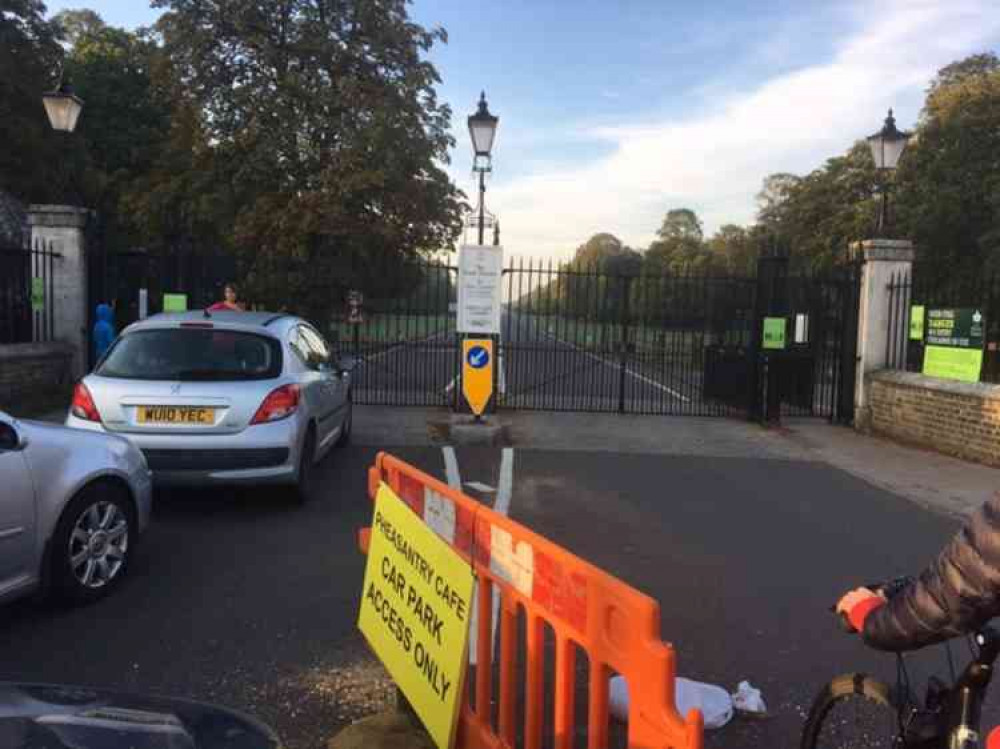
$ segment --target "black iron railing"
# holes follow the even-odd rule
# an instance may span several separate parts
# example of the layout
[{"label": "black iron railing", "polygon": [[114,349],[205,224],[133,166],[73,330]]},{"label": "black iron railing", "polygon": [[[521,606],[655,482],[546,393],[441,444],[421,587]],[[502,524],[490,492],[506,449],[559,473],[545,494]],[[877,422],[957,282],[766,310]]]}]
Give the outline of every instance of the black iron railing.
[{"label": "black iron railing", "polygon": [[[550,410],[710,416],[760,416],[758,392],[769,387],[780,413],[850,420],[852,410],[857,277],[848,271],[818,276],[788,275],[787,263],[774,262],[756,274],[690,274],[608,264],[553,263],[527,259],[510,261],[502,271],[499,331],[494,337],[494,405],[500,409]],[[354,397],[358,403],[462,407],[461,344],[456,315],[457,267],[438,263],[406,263],[358,282],[361,313],[352,316],[345,298],[344,314],[327,329],[338,354],[351,354],[360,360],[354,379]],[[779,351],[761,349],[761,328],[765,316],[787,320],[787,344]]]},{"label": "black iron railing", "polygon": [[55,336],[55,281],[58,270],[57,261],[63,256],[53,250],[51,245],[37,239],[32,247],[14,245],[0,246],[0,344],[43,342],[52,341]]},{"label": "black iron railing", "polygon": [[353,377],[353,395],[357,403],[387,405],[452,406],[459,402],[459,338],[456,333],[457,268],[440,262],[408,261],[393,264],[367,274],[368,282],[358,282],[359,302],[354,313],[345,294],[341,312],[323,328],[338,355],[350,354],[359,361]]},{"label": "black iron railing", "polygon": [[922,308],[924,322],[929,310],[968,308],[981,312],[984,320],[984,353],[980,381],[1000,384],[1000,277],[996,274],[982,274],[958,283],[944,282],[916,268],[912,271],[893,275],[888,285],[888,306],[886,350],[886,366],[890,369],[920,372],[923,364],[926,329],[919,316]]}]

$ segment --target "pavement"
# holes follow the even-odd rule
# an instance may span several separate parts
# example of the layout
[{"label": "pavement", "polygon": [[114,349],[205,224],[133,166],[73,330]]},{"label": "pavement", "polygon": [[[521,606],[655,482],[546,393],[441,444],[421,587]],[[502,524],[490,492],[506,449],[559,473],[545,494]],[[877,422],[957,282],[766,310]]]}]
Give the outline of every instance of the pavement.
[{"label": "pavement", "polygon": [[[882,489],[912,501],[929,510],[957,518],[969,514],[1000,489],[1000,470],[919,448],[910,447],[813,418],[786,418],[778,428],[765,428],[743,420],[708,417],[671,418],[650,415],[527,411],[504,411],[493,418],[502,425],[508,443],[519,448],[561,451],[582,451],[776,459],[826,463]],[[357,406],[359,416],[354,437],[355,444],[380,445],[447,445],[450,411],[445,408],[408,408],[388,409],[376,406]]]},{"label": "pavement", "polygon": [[[772,717],[762,721],[738,720],[707,737],[707,746],[727,749],[794,746],[811,697],[823,681],[844,670],[866,670],[891,679],[895,662],[839,632],[826,608],[847,586],[919,570],[957,529],[960,516],[1000,487],[999,471],[900,446],[817,420],[788,421],[778,430],[729,419],[514,411],[502,413],[513,479],[507,511],[515,519],[654,597],[661,605],[661,636],[676,647],[679,675],[733,688],[745,678],[761,689]],[[299,509],[274,491],[159,492],[153,522],[125,586],[95,606],[69,611],[25,601],[0,610],[0,678],[89,684],[216,701],[254,714],[277,728],[290,749],[315,749],[339,727],[390,704],[393,687],[354,627],[364,558],[356,552],[355,531],[370,520],[365,471],[378,449],[388,449],[441,479],[461,480],[469,493],[492,505],[502,480],[503,449],[450,447],[447,443],[447,409],[356,407],[353,446],[335,452],[320,468],[312,502]],[[910,659],[914,680],[945,668],[940,648]],[[984,726],[1000,723],[997,700],[986,705]]]}]

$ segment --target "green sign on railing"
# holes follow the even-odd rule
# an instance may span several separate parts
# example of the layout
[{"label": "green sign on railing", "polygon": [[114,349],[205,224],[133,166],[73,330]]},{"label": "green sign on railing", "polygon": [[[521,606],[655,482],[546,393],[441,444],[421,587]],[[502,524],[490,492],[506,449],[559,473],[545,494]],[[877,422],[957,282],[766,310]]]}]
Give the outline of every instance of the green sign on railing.
[{"label": "green sign on railing", "polygon": [[786,319],[777,317],[765,317],[763,323],[763,348],[771,350],[783,350],[786,345]]},{"label": "green sign on railing", "polygon": [[910,323],[910,329],[909,336],[911,340],[923,341],[924,335],[925,313],[925,307],[922,305],[913,305],[911,308]]},{"label": "green sign on railing", "polygon": [[33,278],[31,286],[31,307],[33,312],[39,312],[44,310],[45,304],[45,286],[44,279],[40,278]]},{"label": "green sign on railing", "polygon": [[927,311],[927,331],[922,372],[926,375],[968,382],[978,382],[982,366],[985,320],[980,310],[969,308],[951,309],[932,309]]},{"label": "green sign on railing", "polygon": [[187,310],[187,294],[165,294],[163,296],[163,312],[183,312]]}]

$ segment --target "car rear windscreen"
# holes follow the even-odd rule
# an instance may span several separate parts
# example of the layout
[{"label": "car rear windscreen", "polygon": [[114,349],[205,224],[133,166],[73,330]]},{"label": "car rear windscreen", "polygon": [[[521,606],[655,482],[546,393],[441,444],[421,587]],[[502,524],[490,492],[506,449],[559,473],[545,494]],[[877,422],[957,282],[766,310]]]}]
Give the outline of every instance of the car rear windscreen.
[{"label": "car rear windscreen", "polygon": [[96,370],[96,374],[106,377],[148,380],[198,381],[239,381],[277,378],[281,374],[281,345],[277,340],[256,334],[227,330],[188,328],[142,330],[127,334],[116,342]]}]

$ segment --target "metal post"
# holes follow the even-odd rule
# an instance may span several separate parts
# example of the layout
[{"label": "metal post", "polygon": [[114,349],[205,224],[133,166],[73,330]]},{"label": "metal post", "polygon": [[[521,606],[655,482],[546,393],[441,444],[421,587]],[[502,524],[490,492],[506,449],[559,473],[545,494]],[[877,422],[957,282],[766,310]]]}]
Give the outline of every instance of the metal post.
[{"label": "metal post", "polygon": [[478,243],[480,246],[484,245],[485,193],[485,168],[479,167],[479,213],[478,236]]},{"label": "metal post", "polygon": [[889,176],[884,169],[879,171],[879,190],[880,194],[877,212],[875,238],[882,238],[886,237],[887,232],[891,225],[891,218],[889,214],[890,207],[889,202],[890,181]]},{"label": "metal post", "polygon": [[626,388],[625,384],[628,362],[628,350],[630,317],[629,300],[631,276],[621,276],[623,288],[623,298],[619,307],[621,316],[622,331],[619,345],[621,353],[620,359],[618,412],[623,414],[626,409]]}]

